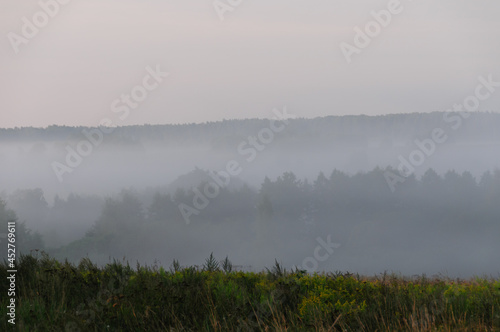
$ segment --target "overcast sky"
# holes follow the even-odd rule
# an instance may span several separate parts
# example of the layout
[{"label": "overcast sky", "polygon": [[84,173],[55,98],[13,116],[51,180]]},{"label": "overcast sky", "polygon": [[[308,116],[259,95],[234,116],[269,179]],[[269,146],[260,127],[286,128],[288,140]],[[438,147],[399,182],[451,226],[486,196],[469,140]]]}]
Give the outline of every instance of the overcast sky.
[{"label": "overcast sky", "polygon": [[[340,48],[342,42],[354,44],[354,27],[364,28],[373,18],[369,12],[385,9],[390,1],[304,0],[244,0],[231,11],[223,12],[223,22],[213,6],[213,0],[198,1],[142,0],[72,0],[61,8],[36,35],[17,45],[18,53],[14,51],[11,32],[23,37],[23,16],[31,22],[41,9],[38,1],[0,0],[0,127],[64,125],[96,126],[104,118],[110,118],[118,125],[204,122],[236,118],[272,117],[272,109],[287,106],[289,112],[301,117],[352,114],[375,114],[444,111],[474,92],[478,76],[491,74],[500,82],[500,1],[401,0],[401,13],[392,15],[392,22],[348,63]],[[123,113],[113,113],[111,106],[116,99],[142,83],[148,67],[158,66],[170,75],[125,117]],[[500,91],[481,105],[481,110],[500,111]]]}]

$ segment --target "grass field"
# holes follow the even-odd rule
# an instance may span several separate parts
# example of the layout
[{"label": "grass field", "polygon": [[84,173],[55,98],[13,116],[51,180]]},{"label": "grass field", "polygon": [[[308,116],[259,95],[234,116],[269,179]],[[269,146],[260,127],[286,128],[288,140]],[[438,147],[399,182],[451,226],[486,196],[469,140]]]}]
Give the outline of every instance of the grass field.
[{"label": "grass field", "polygon": [[411,279],[387,274],[371,277],[341,273],[308,275],[303,271],[285,271],[277,264],[271,269],[258,273],[233,271],[230,261],[217,262],[211,255],[200,268],[192,267],[182,268],[176,260],[168,270],[158,267],[131,266],[117,262],[99,268],[88,260],[83,260],[76,266],[67,262],[61,263],[44,254],[35,256],[21,256],[17,262],[16,301],[16,325],[9,324],[5,313],[9,300],[6,293],[9,286],[6,263],[0,266],[2,288],[1,303],[3,313],[0,330],[39,331],[273,331],[479,331],[500,331],[500,281],[491,279],[456,280],[421,277]]}]

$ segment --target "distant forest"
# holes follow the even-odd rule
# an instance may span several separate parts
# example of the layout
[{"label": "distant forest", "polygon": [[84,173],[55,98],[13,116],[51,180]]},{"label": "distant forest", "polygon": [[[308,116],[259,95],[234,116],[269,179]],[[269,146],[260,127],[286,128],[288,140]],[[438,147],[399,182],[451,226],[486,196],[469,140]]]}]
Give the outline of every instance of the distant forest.
[{"label": "distant forest", "polygon": [[[439,124],[467,128],[460,135],[462,140],[471,139],[500,140],[500,114],[488,112],[470,114],[466,113],[459,119],[457,113],[432,112],[434,113],[419,113],[370,116],[360,115],[320,117],[313,119],[306,119],[302,118],[292,119],[281,139],[291,139],[305,143],[313,139],[321,138],[335,140],[331,143],[347,143],[356,144],[368,143],[367,139],[371,137],[382,137],[387,140],[396,139],[411,139],[418,136],[427,135],[434,125]],[[140,125],[117,127],[112,133],[108,135],[111,142],[128,145],[143,141],[150,141],[171,142],[178,144],[211,143],[214,147],[227,147],[234,143],[234,139],[243,139],[248,135],[254,134],[269,124],[267,119],[247,119],[245,120],[227,120],[194,124],[160,125]],[[0,142],[17,141],[67,141],[78,140],[82,138],[82,129],[92,129],[88,127],[79,127],[57,126],[53,125],[46,128],[20,128],[0,129]]]},{"label": "distant forest", "polygon": [[[274,134],[274,139],[251,160],[236,147],[269,126],[269,119],[231,120],[201,124],[138,126],[120,127],[105,136],[104,143],[59,182],[51,167],[52,161],[65,162],[66,147],[86,138],[81,132],[92,128],[54,126],[43,128],[0,129],[0,162],[3,168],[0,175],[0,223],[5,230],[7,220],[18,219],[19,251],[27,253],[33,249],[43,249],[57,258],[77,261],[87,256],[99,263],[125,257],[131,261],[151,262],[157,259],[167,264],[175,258],[188,265],[197,264],[212,252],[219,257],[230,256],[233,262],[256,268],[273,265],[276,257],[286,266],[298,265],[313,254],[320,240],[336,242],[339,246],[327,261],[318,262],[318,269],[339,269],[368,273],[393,269],[407,274],[447,270],[456,274],[477,271],[495,271],[500,263],[500,169],[499,149],[500,145],[500,113],[428,113],[375,116],[335,116],[312,119],[290,119],[284,131]],[[416,148],[427,159],[392,190],[386,176],[388,172],[396,176],[403,175],[397,167],[403,158],[409,160]],[[218,189],[206,189],[214,180],[211,172],[219,172],[233,159],[239,162],[243,172]],[[435,128],[440,128],[449,137],[445,143],[436,146],[434,154],[427,154],[415,141],[431,140]]]},{"label": "distant forest", "polygon": [[[207,207],[192,217],[191,223],[187,226],[179,210],[179,204],[193,205],[194,189],[187,190],[179,188],[172,194],[150,189],[144,192],[125,191],[113,198],[87,197],[72,195],[66,199],[57,198],[52,206],[45,201],[41,190],[19,191],[7,199],[24,214],[28,213],[46,227],[57,225],[52,231],[64,230],[64,223],[75,224],[73,219],[89,213],[95,216],[95,223],[88,227],[84,236],[58,248],[50,248],[50,242],[43,245],[39,235],[21,234],[27,239],[18,247],[25,252],[34,249],[45,249],[57,256],[78,260],[88,255],[104,261],[110,257],[135,257],[158,252],[159,243],[161,248],[183,248],[189,243],[194,246],[199,236],[206,243],[227,234],[243,234],[241,242],[256,242],[270,253],[278,253],[280,247],[288,242],[300,242],[325,234],[331,234],[347,254],[356,254],[356,250],[371,248],[377,252],[390,252],[402,247],[410,251],[420,247],[452,242],[458,256],[471,245],[467,243],[480,236],[483,244],[492,246],[490,254],[497,253],[500,247],[496,237],[500,232],[500,170],[485,173],[477,182],[470,173],[459,174],[451,170],[443,176],[429,169],[420,180],[411,175],[396,193],[391,192],[384,180],[384,169],[376,169],[370,172],[351,175],[335,170],[329,175],[319,174],[314,182],[300,180],[290,171],[273,180],[266,178],[258,189],[243,185],[233,189],[221,188],[218,196],[211,200]],[[0,213],[3,223],[16,217],[1,204]],[[186,177],[200,178],[201,170],[196,170]],[[235,239],[227,238],[226,242],[236,246]],[[202,191],[207,182],[202,182],[197,188]],[[128,252],[127,248],[135,248],[133,252]],[[430,261],[441,254],[437,252]]]}]

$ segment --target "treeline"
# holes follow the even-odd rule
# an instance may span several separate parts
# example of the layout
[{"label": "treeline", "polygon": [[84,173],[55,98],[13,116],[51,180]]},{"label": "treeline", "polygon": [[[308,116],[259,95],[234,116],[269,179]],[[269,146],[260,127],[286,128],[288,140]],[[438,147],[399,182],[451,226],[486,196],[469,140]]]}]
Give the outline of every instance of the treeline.
[{"label": "treeline", "polygon": [[[251,216],[250,220],[267,218],[269,222],[291,224],[298,224],[306,219],[315,220],[327,226],[334,224],[335,220],[353,217],[360,214],[375,214],[385,211],[397,211],[402,209],[409,214],[417,213],[423,221],[436,219],[431,213],[446,214],[455,213],[462,216],[471,216],[470,221],[475,222],[481,219],[499,216],[500,188],[500,170],[484,173],[477,181],[468,171],[460,174],[452,170],[441,176],[431,169],[418,179],[413,175],[405,179],[396,192],[391,191],[385,177],[387,171],[396,172],[390,168],[384,169],[377,168],[369,172],[352,175],[336,170],[326,177],[322,172],[313,182],[299,179],[291,172],[287,172],[273,181],[266,177],[258,192],[245,186],[233,191],[222,189],[217,197],[210,199],[207,207],[197,215],[193,215],[192,219],[197,222],[214,222],[244,216]],[[182,216],[179,212],[179,205],[196,206],[194,200],[196,196],[194,191],[179,190],[173,195],[156,195],[149,209],[149,218],[166,221],[171,220],[182,221]],[[203,193],[207,183],[201,183],[197,191]]]},{"label": "treeline", "polygon": [[15,218],[21,222],[25,222],[27,227],[43,235],[44,241],[50,247],[56,247],[67,244],[84,236],[87,231],[95,222],[99,217],[105,202],[104,198],[95,195],[91,196],[72,194],[65,198],[55,197],[52,204],[47,203],[43,189],[38,188],[33,189],[19,189],[10,194],[4,194],[0,197],[7,205],[10,210],[15,211]]},{"label": "treeline", "polygon": [[[477,180],[468,172],[459,174],[451,170],[442,176],[430,169],[421,178],[409,177],[392,193],[383,174],[390,169],[377,168],[369,172],[351,175],[335,170],[330,175],[319,174],[314,181],[300,180],[293,173],[287,172],[273,180],[266,178],[258,189],[245,185],[220,187],[215,197],[207,197],[203,209],[195,201],[211,182],[205,180],[196,188],[185,189],[179,188],[170,192],[152,189],[142,192],[129,190],[109,199],[72,195],[66,199],[56,198],[55,204],[49,207],[40,190],[19,192],[9,199],[26,221],[26,210],[30,213],[29,225],[44,235],[45,245],[56,257],[77,260],[87,256],[108,261],[110,257],[129,257],[133,260],[167,253],[171,256],[182,258],[192,255],[191,246],[224,248],[227,252],[250,243],[256,244],[271,255],[281,256],[286,247],[291,256],[295,247],[298,253],[312,251],[315,244],[308,243],[319,236],[331,235],[334,241],[342,244],[345,257],[360,255],[367,250],[376,250],[380,253],[412,253],[425,243],[426,248],[451,246],[454,250],[453,257],[458,257],[475,245],[491,245],[484,257],[498,258],[494,251],[500,247],[495,236],[500,230],[500,170],[485,173]],[[60,235],[72,236],[75,241],[60,247],[50,239],[56,229]],[[20,245],[20,250],[42,249],[40,236],[36,236],[34,242]],[[17,217],[3,206],[2,224]],[[180,206],[188,206],[196,210],[187,222]],[[79,236],[69,233],[78,228]],[[45,227],[35,227],[38,222],[43,222]],[[88,216],[95,216],[91,222]]]},{"label": "treeline", "polygon": [[[5,203],[0,198],[0,241],[2,249],[0,256],[1,261],[8,259],[8,243],[12,244],[9,248],[14,249],[14,253],[18,256],[21,254],[30,254],[31,249],[39,250],[44,248],[44,244],[40,233],[34,232],[28,228],[24,222],[19,222],[15,213],[11,210],[7,208]],[[9,228],[14,230],[14,232],[9,232]],[[14,227],[12,227],[12,222],[14,222]],[[13,233],[13,237],[8,234]],[[7,226],[11,223],[9,227]]]},{"label": "treeline", "polygon": [[[458,126],[462,129],[459,138],[470,140],[500,140],[500,134],[497,130],[500,126],[500,113],[476,113],[465,116],[449,113],[435,112],[429,113],[397,114],[377,116],[358,115],[354,116],[332,116],[309,119],[300,118],[296,119],[290,119],[285,132],[280,135],[280,139],[287,140],[294,139],[294,143],[298,143],[296,139],[306,142],[311,140],[325,143],[360,144],[367,144],[370,138],[381,139],[384,144],[392,144],[392,140],[398,140],[411,139],[415,137],[426,137],[436,127],[448,128]],[[234,140],[240,141],[264,128],[269,125],[269,120],[261,119],[246,119],[242,120],[227,120],[194,124],[148,125],[117,127],[112,133],[106,135],[107,141],[127,145],[132,145],[148,141],[156,141],[166,143],[191,144],[199,144],[208,142],[215,147],[232,147]],[[54,125],[46,128],[18,128],[0,129],[0,142],[17,141],[31,142],[36,141],[77,141],[85,138],[81,131],[93,129],[86,127],[80,127],[58,126]],[[288,114],[293,114],[293,110],[289,110]]]},{"label": "treeline", "polygon": [[241,242],[258,240],[264,248],[280,248],[280,243],[300,243],[323,234],[331,234],[348,249],[359,250],[366,248],[369,235],[378,238],[378,249],[391,251],[403,244],[408,251],[420,246],[423,238],[435,244],[455,243],[468,237],[469,241],[484,234],[483,243],[488,243],[488,234],[497,234],[500,230],[500,171],[485,173],[478,181],[469,173],[458,174],[452,170],[442,176],[430,169],[420,179],[410,176],[396,193],[392,193],[384,178],[385,169],[376,169],[370,172],[350,175],[336,170],[328,176],[321,174],[312,182],[298,179],[293,173],[288,172],[273,180],[266,178],[258,190],[244,185],[236,189],[220,188],[218,196],[210,199],[207,206],[191,216],[189,224],[180,211],[181,203],[194,208],[195,192],[202,193],[208,182],[201,183],[195,191],[191,190],[178,189],[173,193],[142,194],[124,191],[119,198],[107,200],[99,218],[83,240],[71,248],[79,248],[72,253],[77,256],[89,251],[85,244],[93,243],[89,247],[119,256],[129,247],[144,248],[144,252],[156,252],[155,242],[166,243],[168,248],[182,247],[199,237],[200,241],[218,244],[223,239],[223,244],[228,246],[237,245],[241,236]]}]

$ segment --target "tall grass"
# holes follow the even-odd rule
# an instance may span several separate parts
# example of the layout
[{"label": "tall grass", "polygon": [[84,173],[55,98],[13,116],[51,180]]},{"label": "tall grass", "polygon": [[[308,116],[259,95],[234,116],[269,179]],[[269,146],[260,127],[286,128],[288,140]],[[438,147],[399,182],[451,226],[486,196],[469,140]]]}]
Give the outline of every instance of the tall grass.
[{"label": "tall grass", "polygon": [[[201,269],[193,267],[182,267],[176,260],[168,271],[160,267],[137,266],[133,269],[129,264],[115,261],[100,268],[85,258],[77,265],[57,261],[43,254],[39,256],[21,256],[17,265],[16,326],[8,324],[5,312],[9,299],[4,290],[1,297],[2,315],[0,330],[39,331],[271,331],[296,331],[300,330],[329,331],[500,331],[500,281],[491,279],[456,280],[421,277],[409,279],[386,274],[374,277],[365,277],[344,273],[308,275],[303,271],[287,271],[278,264],[264,272],[258,273],[234,271],[228,259],[218,262],[211,254]],[[0,265],[1,283],[5,291],[8,287],[6,263]]]}]

